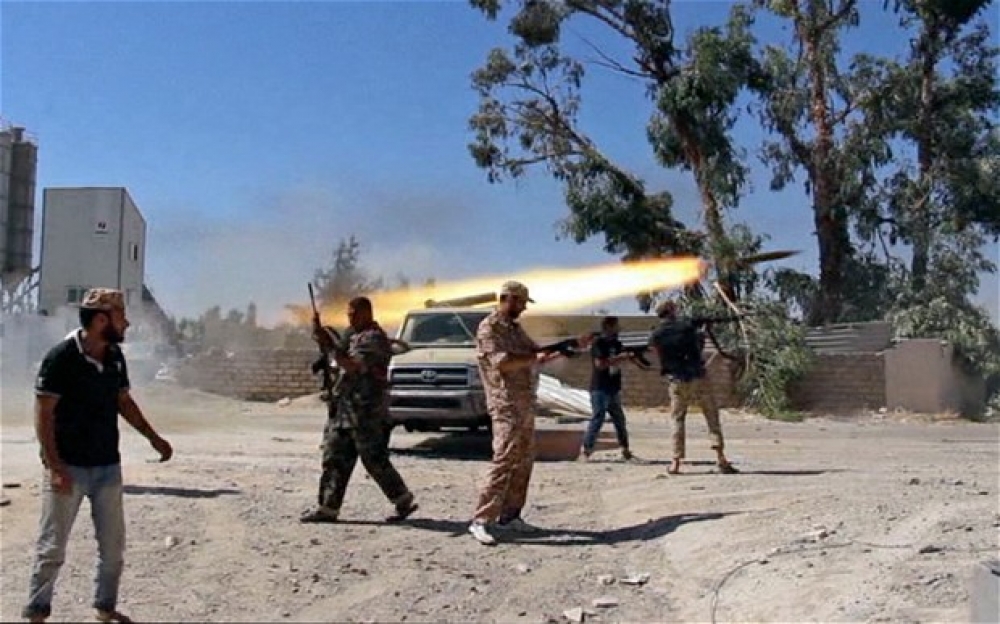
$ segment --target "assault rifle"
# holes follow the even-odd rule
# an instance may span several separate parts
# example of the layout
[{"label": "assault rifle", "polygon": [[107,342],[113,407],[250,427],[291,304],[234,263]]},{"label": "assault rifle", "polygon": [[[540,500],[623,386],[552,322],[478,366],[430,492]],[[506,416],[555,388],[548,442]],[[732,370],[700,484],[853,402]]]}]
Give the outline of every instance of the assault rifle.
[{"label": "assault rifle", "polygon": [[[582,338],[570,338],[539,347],[535,352],[549,353],[558,352],[569,358],[576,357],[597,338],[601,335],[600,332],[591,332]],[[648,333],[635,338],[631,336],[619,338],[623,346],[623,351],[631,354],[639,366],[643,368],[652,367],[652,363],[646,358],[645,353],[649,349],[648,340]]]},{"label": "assault rifle", "polygon": [[[312,284],[309,282],[308,287],[313,314],[313,331],[320,349],[321,356],[311,364],[311,370],[312,374],[322,373],[322,390],[321,399],[328,402],[332,401],[340,381],[340,374],[335,381],[331,365],[331,356],[336,350],[341,349],[342,337],[334,328],[322,325],[319,312],[316,303]],[[315,335],[318,331],[325,333],[325,338],[321,338]]]},{"label": "assault rifle", "polygon": [[541,346],[535,349],[535,353],[559,353],[565,357],[570,358],[575,357],[579,354],[582,347],[580,339],[576,338],[569,338],[557,342]]}]

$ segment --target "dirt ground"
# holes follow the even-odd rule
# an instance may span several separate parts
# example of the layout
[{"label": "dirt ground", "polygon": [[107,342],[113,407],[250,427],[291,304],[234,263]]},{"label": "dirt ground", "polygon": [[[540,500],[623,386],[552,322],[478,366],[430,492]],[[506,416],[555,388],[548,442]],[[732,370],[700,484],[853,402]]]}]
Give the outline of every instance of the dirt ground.
[{"label": "dirt ground", "polygon": [[[167,464],[148,463],[155,453],[123,423],[128,545],[120,608],[138,621],[568,622],[759,621],[961,621],[969,619],[968,578],[974,563],[998,554],[998,425],[894,415],[810,419],[801,423],[774,422],[736,411],[723,415],[729,450],[742,475],[714,475],[702,417],[690,418],[687,474],[666,476],[670,427],[665,412],[629,412],[634,449],[642,461],[625,464],[610,450],[590,462],[539,462],[536,466],[525,517],[545,530],[528,538],[505,537],[495,549],[479,545],[464,531],[490,456],[487,435],[393,433],[394,462],[420,500],[421,509],[404,525],[383,524],[390,507],[359,467],[349,491],[340,525],[302,525],[296,516],[315,501],[323,413],[314,398],[299,399],[286,406],[252,404],[153,385],[135,392],[148,417],[175,446],[175,458]],[[24,599],[39,512],[40,470],[26,396],[23,410],[7,399],[2,420],[2,528],[2,620],[17,620]],[[89,620],[95,547],[86,503],[76,525],[56,592],[52,622]]]}]

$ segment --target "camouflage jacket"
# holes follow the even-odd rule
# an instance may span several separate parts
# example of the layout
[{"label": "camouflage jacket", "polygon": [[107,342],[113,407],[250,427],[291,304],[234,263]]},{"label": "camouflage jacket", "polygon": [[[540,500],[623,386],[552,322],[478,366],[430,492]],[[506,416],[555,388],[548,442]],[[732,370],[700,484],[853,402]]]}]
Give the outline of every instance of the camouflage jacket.
[{"label": "camouflage jacket", "polygon": [[527,334],[520,324],[495,310],[480,323],[476,337],[478,366],[486,391],[487,406],[492,414],[513,414],[521,415],[535,408],[538,379],[538,367],[527,367],[504,373],[500,372],[499,365],[513,356],[533,353],[538,346]]},{"label": "camouflage jacket", "polygon": [[362,370],[349,374],[341,371],[342,376],[335,399],[335,409],[331,409],[331,418],[335,420],[335,425],[342,428],[354,427],[362,419],[386,419],[388,415],[388,366],[392,355],[390,343],[386,334],[378,324],[374,322],[368,327],[361,330],[348,329],[343,336],[344,346],[349,358],[364,365]]}]

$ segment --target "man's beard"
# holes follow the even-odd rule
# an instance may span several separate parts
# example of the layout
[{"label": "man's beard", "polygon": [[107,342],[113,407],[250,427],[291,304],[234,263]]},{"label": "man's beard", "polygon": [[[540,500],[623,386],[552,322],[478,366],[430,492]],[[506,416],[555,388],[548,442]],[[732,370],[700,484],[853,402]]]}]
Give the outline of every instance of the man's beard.
[{"label": "man's beard", "polygon": [[117,331],[113,326],[109,324],[104,327],[101,335],[102,339],[111,344],[121,344],[124,340],[124,334]]}]

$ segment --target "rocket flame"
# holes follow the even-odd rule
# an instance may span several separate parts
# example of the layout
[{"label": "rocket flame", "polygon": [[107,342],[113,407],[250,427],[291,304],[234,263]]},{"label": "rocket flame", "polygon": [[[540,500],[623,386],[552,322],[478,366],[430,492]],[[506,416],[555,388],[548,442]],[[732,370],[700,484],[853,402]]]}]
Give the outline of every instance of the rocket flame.
[{"label": "rocket flame", "polygon": [[[396,327],[408,311],[423,307],[427,300],[446,300],[484,293],[496,293],[504,281],[515,280],[525,284],[536,303],[528,305],[528,312],[561,312],[570,311],[592,304],[645,291],[676,288],[701,279],[706,269],[704,262],[697,257],[676,257],[666,259],[646,260],[575,269],[538,269],[515,275],[479,277],[440,283],[430,286],[420,286],[372,293],[368,295],[372,301],[376,319],[385,327]],[[322,307],[320,311],[325,323],[341,326],[346,322],[345,305],[341,303]],[[296,306],[292,313],[293,322],[307,322],[302,307]]]}]

